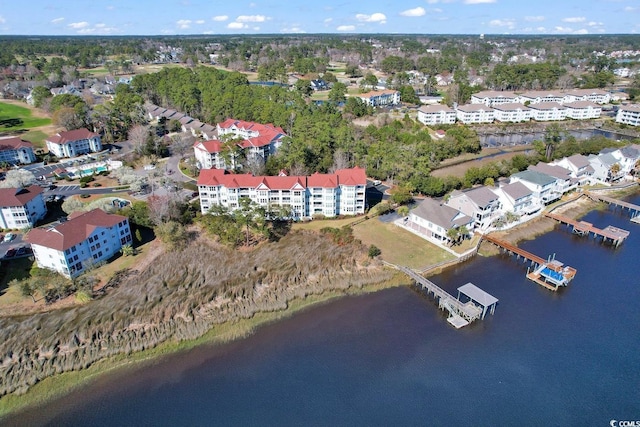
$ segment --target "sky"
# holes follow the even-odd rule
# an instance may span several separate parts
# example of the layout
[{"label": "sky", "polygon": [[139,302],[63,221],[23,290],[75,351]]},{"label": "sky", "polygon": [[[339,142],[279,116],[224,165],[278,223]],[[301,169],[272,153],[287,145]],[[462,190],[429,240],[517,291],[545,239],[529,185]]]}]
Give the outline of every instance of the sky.
[{"label": "sky", "polygon": [[640,34],[640,0],[359,0],[323,0],[319,1],[301,0],[81,0],[0,0],[0,35],[184,35],[207,34],[279,34],[312,33],[350,34],[357,33],[478,34]]}]

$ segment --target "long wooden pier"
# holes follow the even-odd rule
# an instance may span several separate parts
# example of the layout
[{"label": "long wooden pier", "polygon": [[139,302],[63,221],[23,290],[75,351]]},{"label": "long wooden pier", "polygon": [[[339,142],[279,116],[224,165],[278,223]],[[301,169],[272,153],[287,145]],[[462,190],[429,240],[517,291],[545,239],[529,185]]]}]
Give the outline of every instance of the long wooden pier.
[{"label": "long wooden pier", "polygon": [[530,261],[532,268],[527,271],[526,277],[530,280],[547,289],[556,292],[559,286],[566,286],[575,276],[577,271],[574,267],[567,266],[555,259],[555,255],[546,260],[538,256],[507,242],[488,234],[481,237],[511,254],[511,253]]},{"label": "long wooden pier", "polygon": [[640,206],[627,202],[594,193],[595,192],[585,192],[586,195],[593,200],[607,203],[611,205],[618,206],[624,209],[628,209],[631,213],[631,217],[636,217],[640,212]]},{"label": "long wooden pier", "polygon": [[545,212],[544,215],[561,223],[561,224],[565,224],[571,227],[574,233],[582,236],[593,234],[594,238],[602,236],[603,242],[609,240],[616,246],[620,244],[629,236],[630,232],[610,225],[603,229],[598,228],[594,226],[591,223],[583,221],[578,221],[560,214],[556,214],[549,212]]},{"label": "long wooden pier", "polygon": [[448,311],[450,315],[447,321],[455,327],[460,328],[467,325],[481,317],[483,310],[471,302],[463,303],[438,286],[434,283],[422,276],[407,267],[401,266],[397,266],[398,269],[413,279],[427,294],[432,293],[438,300],[440,308]]}]

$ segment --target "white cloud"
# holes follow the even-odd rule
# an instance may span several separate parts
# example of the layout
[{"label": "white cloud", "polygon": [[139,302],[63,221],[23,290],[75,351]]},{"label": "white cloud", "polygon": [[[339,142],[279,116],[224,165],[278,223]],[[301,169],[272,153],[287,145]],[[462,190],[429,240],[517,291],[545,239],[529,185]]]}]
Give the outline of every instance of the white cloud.
[{"label": "white cloud", "polygon": [[227,28],[232,29],[244,29],[249,27],[245,24],[238,22],[232,22],[227,25]]},{"label": "white cloud", "polygon": [[489,25],[495,27],[505,27],[509,29],[514,29],[515,27],[516,21],[513,19],[494,19],[489,22]]},{"label": "white cloud", "polygon": [[103,23],[99,23],[95,25],[95,28],[105,28],[106,26],[107,25]]},{"label": "white cloud", "polygon": [[196,20],[195,23],[199,25],[201,25],[205,23],[205,20]]},{"label": "white cloud", "polygon": [[626,6],[624,9],[625,12],[635,12],[640,11],[640,7],[638,7]]},{"label": "white cloud", "polygon": [[50,21],[51,23],[56,24],[61,23],[66,18],[62,17],[58,17],[60,18],[56,18]]},{"label": "white cloud", "polygon": [[586,18],[584,17],[569,17],[567,18],[563,18],[562,20],[563,22],[572,23],[578,23],[586,21]]},{"label": "white cloud", "polygon": [[444,11],[440,8],[435,8],[431,10],[435,13],[441,13]]},{"label": "white cloud", "polygon": [[281,32],[284,33],[306,33],[306,31],[305,31],[298,26],[294,26],[290,28],[285,28],[281,29]]},{"label": "white cloud", "polygon": [[412,17],[418,17],[423,16],[427,13],[423,7],[417,7],[415,8],[406,10],[400,13],[401,16]]},{"label": "white cloud", "polygon": [[0,16],[0,24],[2,24],[6,23],[6,19],[1,15]]},{"label": "white cloud", "polygon": [[89,23],[85,21],[81,21],[83,22],[77,22],[68,24],[68,27],[75,29],[81,29],[85,28],[89,26]]},{"label": "white cloud", "polygon": [[176,22],[176,26],[177,25],[179,29],[189,29],[192,22],[191,20],[185,19],[181,19]]},{"label": "white cloud", "polygon": [[353,25],[341,25],[336,28],[337,31],[351,32],[355,30],[355,26]]},{"label": "white cloud", "polygon": [[577,30],[572,33],[574,34],[581,35],[585,34],[589,34],[589,31],[586,29],[579,29],[581,30]]},{"label": "white cloud", "polygon": [[554,31],[560,33],[572,33],[573,31],[573,29],[569,27],[556,26],[555,28],[554,26]]},{"label": "white cloud", "polygon": [[494,3],[498,0],[464,0],[463,4],[485,4]]},{"label": "white cloud", "polygon": [[605,23],[601,22],[590,21],[587,25],[591,27],[599,26],[603,26],[604,24]]},{"label": "white cloud", "polygon": [[527,16],[523,19],[528,22],[540,22],[545,20],[545,17],[543,16]]},{"label": "white cloud", "polygon": [[263,15],[241,15],[236,18],[236,22],[265,22],[268,18]]},{"label": "white cloud", "polygon": [[213,19],[211,20],[219,22],[226,21],[230,18],[226,15],[218,15],[220,16],[215,16],[211,18]]},{"label": "white cloud", "polygon": [[363,14],[358,14],[355,16],[358,21],[363,22],[378,22],[382,24],[386,23],[386,16],[382,13],[375,13],[371,15]]},{"label": "white cloud", "polygon": [[333,18],[326,18],[324,21],[325,24],[328,24],[332,22],[333,20]]}]

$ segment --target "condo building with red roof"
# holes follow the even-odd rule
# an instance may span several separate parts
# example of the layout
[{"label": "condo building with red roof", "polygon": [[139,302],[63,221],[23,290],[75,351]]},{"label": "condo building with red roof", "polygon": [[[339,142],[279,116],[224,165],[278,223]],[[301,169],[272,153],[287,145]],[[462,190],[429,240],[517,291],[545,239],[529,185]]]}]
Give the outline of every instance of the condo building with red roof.
[{"label": "condo building with red roof", "polygon": [[38,220],[42,219],[47,214],[46,206],[42,196],[43,190],[40,186],[34,185],[24,188],[0,188],[0,229],[22,229],[34,226]]},{"label": "condo building with red roof", "polygon": [[34,162],[36,159],[33,149],[33,145],[30,141],[25,141],[17,137],[9,137],[5,138],[0,138],[0,164],[5,162],[12,165],[21,164],[28,164]]},{"label": "condo building with red roof", "polygon": [[366,175],[364,169],[356,167],[348,169],[341,169],[332,174],[314,174],[310,176],[254,176],[250,174],[233,174],[221,169],[201,169],[198,181],[199,195],[202,213],[206,214],[213,206],[222,206],[232,210],[239,208],[241,197],[247,197],[264,208],[285,207],[289,208],[293,219],[310,218],[319,215],[330,217],[341,215],[350,215],[365,214],[365,204]]},{"label": "condo building with red roof", "polygon": [[92,152],[98,152],[102,150],[101,139],[99,135],[84,128],[68,131],[63,131],[47,138],[46,143],[49,152],[60,158],[73,157]]},{"label": "condo building with red roof", "polygon": [[31,244],[36,262],[39,267],[53,270],[69,278],[73,278],[83,273],[88,267],[109,259],[121,250],[122,246],[131,243],[132,239],[128,219],[124,216],[106,213],[99,208],[88,212],[76,212],[70,215],[67,221],[52,227],[40,228],[34,228],[27,233],[25,240]]}]

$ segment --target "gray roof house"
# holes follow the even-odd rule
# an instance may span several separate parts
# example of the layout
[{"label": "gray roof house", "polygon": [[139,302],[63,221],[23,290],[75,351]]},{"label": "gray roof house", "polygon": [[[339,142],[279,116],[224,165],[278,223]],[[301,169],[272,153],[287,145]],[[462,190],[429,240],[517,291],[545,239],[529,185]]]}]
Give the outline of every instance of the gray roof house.
[{"label": "gray roof house", "polygon": [[532,170],[540,172],[550,176],[556,179],[556,190],[562,193],[565,193],[576,188],[578,184],[578,179],[573,177],[570,170],[561,166],[539,162],[538,164],[529,166],[527,170]]},{"label": "gray roof house", "polygon": [[555,189],[556,182],[556,178],[550,176],[541,172],[533,170],[526,170],[512,175],[510,178],[510,183],[516,182],[520,182],[532,190],[534,199],[541,203],[546,204],[554,201],[560,198],[561,194]]},{"label": "gray roof house", "polygon": [[491,223],[500,208],[500,201],[498,195],[488,188],[484,186],[480,186],[469,190],[462,191],[454,190],[451,194],[446,204],[451,207],[460,211],[474,219],[475,227],[481,229],[486,229]]},{"label": "gray roof house", "polygon": [[494,192],[499,196],[503,211],[512,212],[518,215],[525,215],[532,214],[540,210],[542,206],[538,200],[534,199],[534,192],[521,182],[517,181],[500,187]]},{"label": "gray roof house", "polygon": [[437,243],[444,244],[449,243],[450,239],[447,235],[448,230],[454,228],[466,227],[470,231],[473,226],[473,219],[463,213],[432,198],[425,198],[415,209],[411,210],[407,219],[405,225],[426,238]]},{"label": "gray roof house", "polygon": [[617,163],[619,164],[619,160],[612,153],[609,152],[597,155],[590,155],[588,158],[591,166],[593,167],[594,171],[593,177],[598,180],[605,182],[610,181],[614,181],[621,178],[624,175],[622,171],[614,176],[612,175],[611,170],[612,166]]}]

